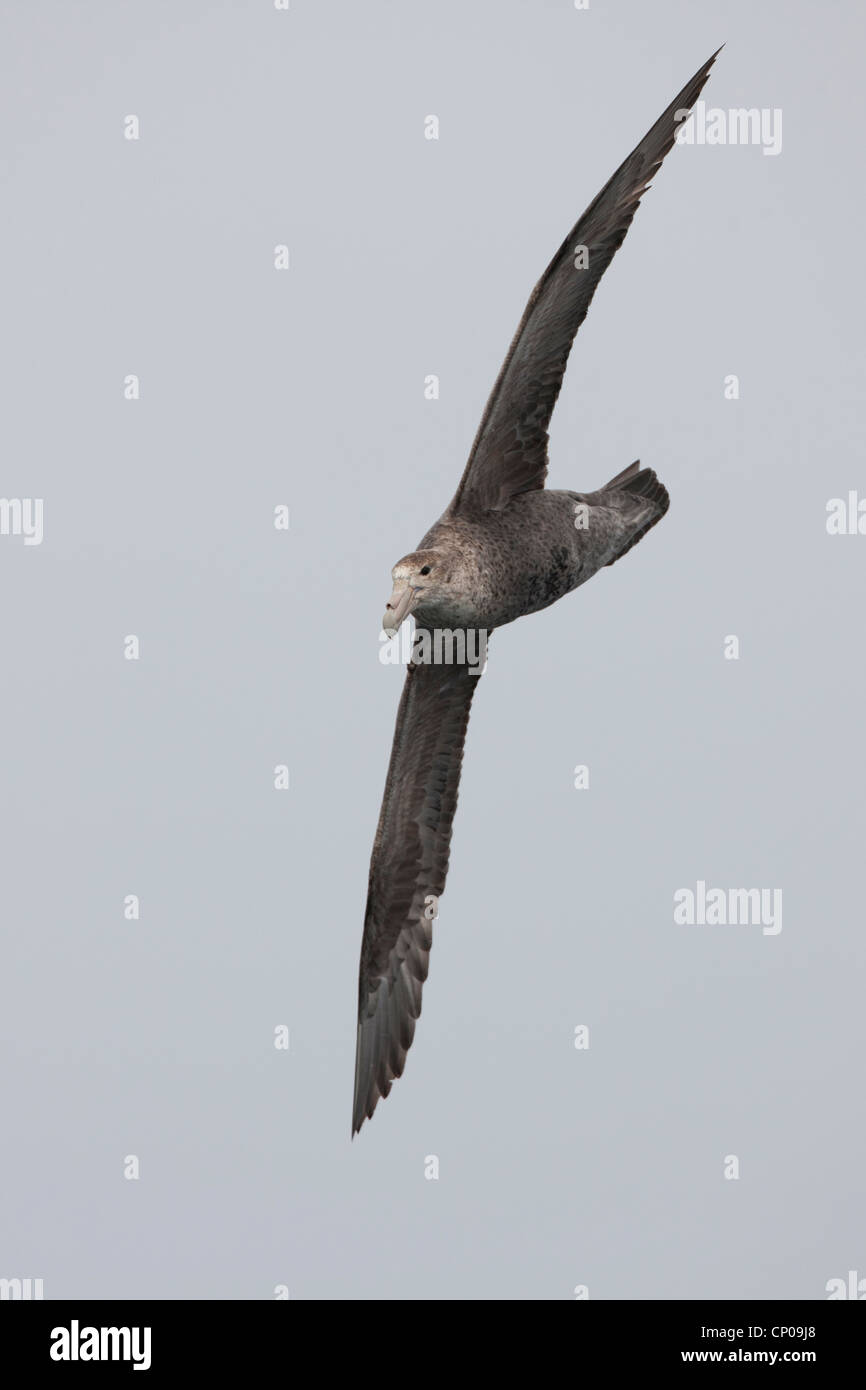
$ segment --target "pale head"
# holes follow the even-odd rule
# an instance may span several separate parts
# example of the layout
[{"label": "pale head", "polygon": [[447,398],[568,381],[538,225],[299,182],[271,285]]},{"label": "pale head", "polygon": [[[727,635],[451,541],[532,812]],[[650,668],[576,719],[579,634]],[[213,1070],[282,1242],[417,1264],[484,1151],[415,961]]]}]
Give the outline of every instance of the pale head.
[{"label": "pale head", "polygon": [[406,617],[420,606],[437,608],[449,598],[450,569],[445,556],[440,550],[426,549],[414,552],[402,558],[392,569],[393,590],[382,621],[382,629],[391,637],[395,634]]}]

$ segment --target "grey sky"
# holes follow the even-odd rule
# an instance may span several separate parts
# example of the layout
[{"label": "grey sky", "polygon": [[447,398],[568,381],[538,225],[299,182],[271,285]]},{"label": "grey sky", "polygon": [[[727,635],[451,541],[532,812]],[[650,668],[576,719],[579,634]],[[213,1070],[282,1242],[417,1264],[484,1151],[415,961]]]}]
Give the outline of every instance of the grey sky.
[{"label": "grey sky", "polygon": [[[863,463],[862,228],[862,12],[855,5],[637,3],[334,3],[95,3],[79,7],[7,5],[0,26],[0,110],[10,166],[4,217],[3,498],[44,498],[42,544],[3,534],[4,755],[0,1106],[6,1120],[0,1208],[0,1277],[42,1277],[46,1296],[270,1298],[281,1283],[297,1298],[569,1299],[580,1284],[595,1298],[823,1297],[826,1281],[866,1267],[862,1190],[862,757],[864,536],[828,536],[826,504],[866,485]],[[631,555],[553,608],[497,634],[473,710],[447,890],[441,904],[422,1016],[403,1079],[350,1146],[357,969],[367,870],[403,673],[378,661],[377,631],[394,561],[413,547],[453,494],[487,396],[532,286],[572,223],[692,72],[723,41],[705,104],[783,111],[782,147],[693,145],[672,151],[580,329],[552,427],[550,485],[588,490],[640,457],[670,488],[671,512]],[[782,890],[784,926],[676,924],[675,892],[716,888]],[[287,535],[271,524],[277,503],[292,508]],[[129,893],[141,895],[140,921],[123,920]],[[141,400],[123,399],[127,374],[140,375]],[[140,661],[123,660],[126,635],[140,637]],[[290,791],[272,789],[280,763],[290,766]],[[272,1045],[277,1025],[290,1027],[288,1054]],[[140,140],[123,139],[128,113],[140,118]],[[440,399],[423,398],[428,374],[440,375]],[[576,764],[590,767],[589,789],[573,788]],[[292,268],[272,268],[283,242]]]}]

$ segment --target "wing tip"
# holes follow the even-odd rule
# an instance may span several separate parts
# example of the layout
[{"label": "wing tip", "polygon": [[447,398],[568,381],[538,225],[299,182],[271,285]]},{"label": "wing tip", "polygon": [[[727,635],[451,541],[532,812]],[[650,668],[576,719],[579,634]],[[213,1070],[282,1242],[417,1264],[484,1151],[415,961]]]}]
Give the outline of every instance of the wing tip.
[{"label": "wing tip", "polygon": [[387,1095],[390,1089],[390,1084],[386,1084],[383,1091],[382,1081],[377,1079],[374,1056],[371,1051],[371,1039],[369,1035],[365,1036],[363,1018],[359,1018],[356,1041],[356,1060],[353,1099],[352,1128],[351,1138],[358,1134],[366,1120],[371,1119],[380,1099]]},{"label": "wing tip", "polygon": [[676,100],[685,102],[689,108],[696,102],[708,79],[712,68],[718,56],[724,47],[724,42],[698,69],[683,89]]},{"label": "wing tip", "polygon": [[708,77],[712,67],[725,45],[724,41],[709,57],[695,75],[692,81],[701,80],[701,88]]},{"label": "wing tip", "polygon": [[353,1102],[353,1110],[351,1134],[351,1141],[359,1133],[366,1120],[371,1119],[381,1096],[377,1088],[374,1084],[365,1096],[357,1090]]}]

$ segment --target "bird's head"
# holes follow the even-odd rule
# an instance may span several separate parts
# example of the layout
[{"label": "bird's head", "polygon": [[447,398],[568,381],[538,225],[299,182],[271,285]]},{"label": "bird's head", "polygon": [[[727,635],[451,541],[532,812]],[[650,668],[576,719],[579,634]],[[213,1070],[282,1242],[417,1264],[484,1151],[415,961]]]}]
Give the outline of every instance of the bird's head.
[{"label": "bird's head", "polygon": [[392,568],[393,590],[382,621],[382,628],[390,637],[395,634],[406,617],[417,608],[438,608],[448,601],[450,593],[451,567],[444,553],[435,549],[423,549],[405,556]]}]

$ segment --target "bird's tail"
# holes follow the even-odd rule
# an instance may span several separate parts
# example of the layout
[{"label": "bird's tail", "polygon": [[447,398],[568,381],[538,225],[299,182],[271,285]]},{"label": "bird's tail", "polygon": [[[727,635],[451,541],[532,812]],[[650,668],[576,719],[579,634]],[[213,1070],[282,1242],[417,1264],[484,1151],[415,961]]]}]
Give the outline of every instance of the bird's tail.
[{"label": "bird's tail", "polygon": [[652,511],[644,523],[628,540],[621,550],[607,564],[613,564],[629,551],[665,514],[669,507],[669,495],[665,486],[658,478],[653,469],[641,469],[638,460],[606,483],[601,493],[615,492],[624,493],[633,498],[644,500],[652,505]]}]

